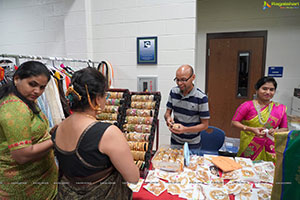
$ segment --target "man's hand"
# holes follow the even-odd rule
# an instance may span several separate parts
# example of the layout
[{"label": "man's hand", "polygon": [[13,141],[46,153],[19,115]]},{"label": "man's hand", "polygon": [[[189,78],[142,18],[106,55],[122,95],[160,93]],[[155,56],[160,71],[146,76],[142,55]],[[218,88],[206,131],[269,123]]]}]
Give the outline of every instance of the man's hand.
[{"label": "man's hand", "polygon": [[169,126],[169,130],[174,133],[177,134],[181,134],[185,132],[186,132],[185,129],[186,127],[181,124],[177,123],[175,124],[174,124],[171,126]]},{"label": "man's hand", "polygon": [[169,116],[166,120],[166,123],[168,127],[169,127],[173,126],[174,122],[174,120],[170,117]]}]

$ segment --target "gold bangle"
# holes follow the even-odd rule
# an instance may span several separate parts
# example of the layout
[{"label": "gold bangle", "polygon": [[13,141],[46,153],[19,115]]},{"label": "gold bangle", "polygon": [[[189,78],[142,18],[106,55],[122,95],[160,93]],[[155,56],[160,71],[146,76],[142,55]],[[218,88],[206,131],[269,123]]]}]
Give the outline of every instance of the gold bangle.
[{"label": "gold bangle", "polygon": [[245,132],[247,128],[247,126],[244,126],[243,129]]}]

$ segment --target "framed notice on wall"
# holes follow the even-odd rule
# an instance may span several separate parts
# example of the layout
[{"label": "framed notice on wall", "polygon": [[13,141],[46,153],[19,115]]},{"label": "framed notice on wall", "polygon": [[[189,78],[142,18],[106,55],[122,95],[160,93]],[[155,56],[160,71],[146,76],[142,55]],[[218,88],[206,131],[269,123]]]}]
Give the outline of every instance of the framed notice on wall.
[{"label": "framed notice on wall", "polygon": [[137,63],[140,64],[157,64],[157,37],[138,37],[137,40]]}]

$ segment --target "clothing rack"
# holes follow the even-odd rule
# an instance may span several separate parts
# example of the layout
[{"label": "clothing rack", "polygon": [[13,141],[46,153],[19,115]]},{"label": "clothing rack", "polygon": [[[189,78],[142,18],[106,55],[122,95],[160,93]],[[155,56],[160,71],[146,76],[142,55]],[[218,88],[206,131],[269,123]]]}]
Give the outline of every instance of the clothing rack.
[{"label": "clothing rack", "polygon": [[26,55],[8,54],[0,54],[0,57],[7,58],[14,58],[16,61],[16,65],[19,66],[20,64],[20,59],[25,59],[42,60],[48,60],[53,62],[57,61],[74,62],[79,62],[83,63],[92,64],[93,67],[95,67],[95,63],[101,63],[97,61],[92,61],[89,59],[74,59],[70,58],[54,57],[47,57],[32,55]]}]

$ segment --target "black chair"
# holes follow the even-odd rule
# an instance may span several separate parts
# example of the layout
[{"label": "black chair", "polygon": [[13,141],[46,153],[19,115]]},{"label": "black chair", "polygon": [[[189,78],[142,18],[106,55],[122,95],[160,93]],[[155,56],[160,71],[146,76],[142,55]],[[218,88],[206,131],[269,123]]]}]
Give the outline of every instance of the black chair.
[{"label": "black chair", "polygon": [[222,146],[224,142],[225,138],[225,132],[222,130],[218,128],[213,126],[209,126],[208,129],[201,131],[201,142],[200,140],[201,146],[199,151],[199,155],[207,154],[214,155],[218,155],[218,152],[219,150]]}]

